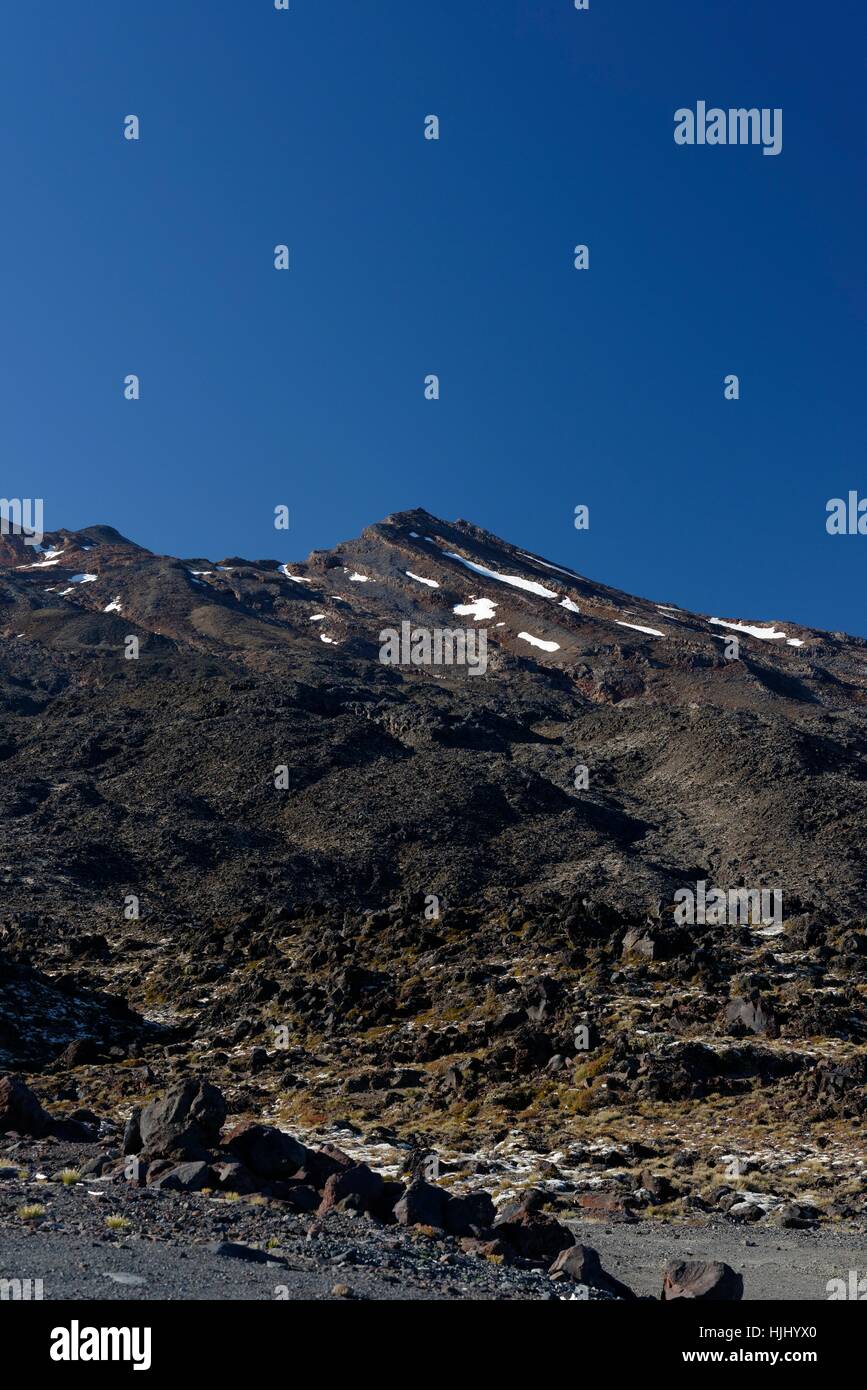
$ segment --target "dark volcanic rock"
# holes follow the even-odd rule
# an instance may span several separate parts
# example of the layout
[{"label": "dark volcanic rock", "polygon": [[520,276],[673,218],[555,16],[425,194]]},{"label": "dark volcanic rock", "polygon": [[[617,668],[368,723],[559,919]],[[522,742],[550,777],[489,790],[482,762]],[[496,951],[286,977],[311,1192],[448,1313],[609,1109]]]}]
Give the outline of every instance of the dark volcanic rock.
[{"label": "dark volcanic rock", "polygon": [[271,1126],[251,1123],[238,1126],[224,1138],[223,1147],[254,1173],[264,1178],[279,1179],[295,1177],[305,1166],[308,1156],[308,1150],[292,1137]]},{"label": "dark volcanic rock", "polygon": [[52,1123],[51,1118],[32,1091],[17,1076],[7,1075],[0,1078],[0,1134],[13,1131],[23,1135],[41,1136],[48,1132]]},{"label": "dark volcanic rock", "polygon": [[549,1272],[552,1278],[566,1278],[612,1295],[620,1299],[632,1299],[636,1296],[629,1288],[602,1269],[599,1253],[591,1247],[579,1243],[561,1251],[552,1265]]},{"label": "dark volcanic rock", "polygon": [[220,1091],[209,1083],[197,1078],[190,1078],[159,1099],[152,1102],[142,1109],[139,1121],[139,1131],[142,1143],[141,1152],[147,1157],[181,1155],[189,1159],[206,1158],[211,1150],[219,1145],[220,1133],[226,1114],[225,1102]]},{"label": "dark volcanic rock", "polygon": [[326,1181],[322,1199],[318,1211],[319,1217],[324,1216],[334,1207],[349,1203],[357,1209],[370,1211],[382,1197],[384,1185],[382,1177],[363,1164],[356,1164],[330,1176]]},{"label": "dark volcanic rock", "polygon": [[502,1212],[494,1222],[494,1232],[497,1238],[506,1242],[520,1255],[528,1260],[551,1262],[560,1252],[572,1246],[574,1241],[570,1232],[552,1216],[539,1209],[545,1195],[534,1191],[528,1194],[516,1205]]},{"label": "dark volcanic rock", "polygon": [[448,1194],[436,1186],[419,1179],[412,1182],[394,1208],[394,1217],[398,1224],[407,1226],[424,1225],[440,1228],[445,1225],[445,1214]]},{"label": "dark volcanic rock", "polygon": [[740,1300],[743,1295],[743,1277],[723,1262],[694,1262],[672,1262],[664,1269],[662,1297],[663,1301],[670,1301],[682,1298],[709,1301],[723,1301]]},{"label": "dark volcanic rock", "polygon": [[149,1185],[161,1190],[185,1192],[195,1192],[214,1185],[214,1173],[206,1162],[186,1162],[167,1169],[159,1173]]}]

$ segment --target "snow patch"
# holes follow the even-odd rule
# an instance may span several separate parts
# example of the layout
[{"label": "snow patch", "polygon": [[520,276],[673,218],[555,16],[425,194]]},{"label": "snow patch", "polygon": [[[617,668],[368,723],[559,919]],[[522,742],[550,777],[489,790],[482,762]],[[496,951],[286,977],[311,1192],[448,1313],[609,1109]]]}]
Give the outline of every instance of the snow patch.
[{"label": "snow patch", "polygon": [[568,597],[561,600],[560,605],[567,609],[567,610],[576,614],[580,614],[580,608]]},{"label": "snow patch", "polygon": [[547,652],[553,652],[560,649],[559,643],[551,641],[547,641],[534,636],[526,632],[521,632],[517,634],[519,639],[523,640]]},{"label": "snow patch", "polygon": [[421,576],[407,570],[405,574],[412,579],[431,588],[438,588],[440,587],[438,582],[432,579]]},{"label": "snow patch", "polygon": [[660,637],[664,637],[664,633],[658,630],[649,627],[623,622],[616,619],[617,625],[644,633],[645,634]]},{"label": "snow patch", "polygon": [[522,557],[551,570],[565,575],[571,578],[580,578],[574,572],[523,552],[518,552]]},{"label": "snow patch", "polygon": [[295,582],[306,583],[313,583],[312,579],[303,576],[297,575],[289,571],[287,563],[279,567],[279,572],[289,579]]},{"label": "snow patch", "polygon": [[468,560],[454,552],[444,552],[446,558],[451,558],[472,571],[486,578],[495,580],[540,596],[554,599],[558,598],[558,594],[533,581],[528,580],[522,577],[502,574]]},{"label": "snow patch", "polygon": [[74,585],[95,582],[98,578],[98,574],[82,573],[70,576],[70,583]]},{"label": "snow patch", "polygon": [[461,604],[454,606],[453,611],[457,616],[472,616],[476,621],[493,619],[497,604],[488,598],[471,599],[467,604]]},{"label": "snow patch", "polygon": [[747,634],[763,640],[778,640],[786,638],[786,632],[776,630],[773,624],[764,628],[753,625],[737,623],[726,622],[717,618],[710,618],[710,624],[719,626]]},{"label": "snow patch", "polygon": [[116,596],[114,600],[107,605],[103,610],[104,613],[109,613],[114,612],[121,613],[122,611],[120,596]]}]

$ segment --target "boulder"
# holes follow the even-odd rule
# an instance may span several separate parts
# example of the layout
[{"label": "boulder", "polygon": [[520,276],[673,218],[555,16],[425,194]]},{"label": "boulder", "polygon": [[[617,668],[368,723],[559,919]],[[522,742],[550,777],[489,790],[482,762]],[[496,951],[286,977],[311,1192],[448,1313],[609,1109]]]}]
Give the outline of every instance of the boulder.
[{"label": "boulder", "polygon": [[68,1044],[58,1057],[55,1064],[58,1069],[70,1069],[83,1065],[95,1062],[100,1055],[100,1050],[94,1039],[85,1038],[76,1040]]},{"label": "boulder", "polygon": [[409,1184],[405,1192],[393,1209],[394,1219],[402,1226],[424,1225],[439,1228],[445,1227],[445,1215],[448,1195],[441,1189],[421,1179],[417,1179]]},{"label": "boulder", "polygon": [[307,1149],[302,1169],[295,1175],[296,1179],[306,1181],[321,1193],[324,1189],[328,1178],[354,1166],[355,1161],[335,1145],[328,1143],[318,1150]]},{"label": "boulder", "polygon": [[366,1164],[359,1163],[333,1174],[326,1181],[321,1202],[316,1215],[321,1218],[332,1209],[348,1202],[357,1209],[370,1211],[382,1197],[384,1186],[383,1180],[380,1175],[372,1171]]},{"label": "boulder", "polygon": [[214,1086],[198,1078],[190,1078],[142,1108],[139,1127],[142,1144],[141,1152],[148,1157],[177,1155],[190,1160],[207,1159],[209,1150],[219,1146],[220,1132],[226,1116],[226,1104],[221,1092]]},{"label": "boulder", "polygon": [[44,1109],[36,1096],[18,1076],[7,1075],[0,1078],[0,1133],[15,1132],[22,1135],[41,1137],[50,1131],[52,1123],[51,1117]]},{"label": "boulder", "polygon": [[635,1295],[628,1287],[602,1269],[599,1253],[593,1248],[579,1243],[561,1251],[551,1266],[549,1273],[552,1279],[568,1279],[620,1299],[634,1299]]},{"label": "boulder", "polygon": [[506,1241],[520,1256],[533,1261],[551,1263],[561,1251],[573,1245],[574,1240],[570,1232],[555,1219],[541,1210],[546,1195],[533,1190],[519,1203],[501,1213],[494,1222],[494,1232],[497,1238]]},{"label": "boulder", "polygon": [[252,1123],[246,1123],[234,1128],[224,1141],[223,1147],[257,1176],[277,1180],[295,1177],[304,1167],[308,1154],[306,1147],[286,1133],[272,1126]]},{"label": "boulder", "polygon": [[216,1184],[223,1190],[241,1195],[249,1195],[260,1190],[261,1184],[247,1168],[239,1162],[229,1161],[213,1163],[212,1168]]},{"label": "boulder", "polygon": [[656,1174],[646,1168],[641,1175],[641,1187],[645,1189],[653,1201],[659,1203],[666,1203],[673,1200],[678,1194],[677,1190],[666,1175]]},{"label": "boulder", "polygon": [[496,1210],[492,1199],[488,1193],[480,1191],[460,1196],[448,1196],[445,1209],[445,1227],[451,1234],[459,1236],[471,1236],[490,1229],[494,1224],[496,1217]]},{"label": "boulder", "polygon": [[784,1229],[807,1229],[816,1224],[819,1217],[817,1209],[807,1204],[792,1201],[782,1203],[772,1214],[772,1223]]},{"label": "boulder", "polygon": [[172,1166],[168,1170],[160,1172],[148,1185],[161,1191],[195,1192],[214,1185],[214,1174],[207,1162],[195,1161]]},{"label": "boulder", "polygon": [[607,1218],[612,1217],[632,1218],[634,1214],[632,1208],[629,1196],[609,1191],[600,1191],[580,1194],[576,1200],[576,1204],[591,1217]]},{"label": "boulder", "polygon": [[122,1154],[127,1155],[135,1155],[141,1152],[142,1146],[142,1140],[140,1128],[141,1107],[136,1106],[131,1112],[126,1121],[122,1141]]},{"label": "boulder", "polygon": [[706,1262],[692,1261],[688,1262],[669,1262],[663,1273],[662,1301],[671,1301],[681,1298],[709,1301],[737,1301],[743,1298],[743,1277],[725,1263],[716,1261]]}]

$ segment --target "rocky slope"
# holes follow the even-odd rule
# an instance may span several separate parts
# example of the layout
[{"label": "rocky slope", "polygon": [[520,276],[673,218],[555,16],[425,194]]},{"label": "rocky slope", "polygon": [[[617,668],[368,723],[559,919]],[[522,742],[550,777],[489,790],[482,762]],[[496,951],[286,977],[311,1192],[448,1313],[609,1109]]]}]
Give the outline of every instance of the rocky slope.
[{"label": "rocky slope", "polygon": [[[533,1184],[568,1214],[785,1222],[864,1221],[864,1157],[856,1126],[867,1106],[867,937],[864,906],[867,642],[740,614],[700,615],[601,586],[470,526],[415,511],[396,515],[305,563],[158,557],[104,526],[47,535],[38,554],[18,536],[0,536],[0,885],[0,1069],[18,1070],[61,1115],[87,1110],[113,1123],[191,1071],[222,1086],[231,1115],[278,1123],[309,1144],[334,1141],[381,1172],[398,1172],[405,1149],[435,1150],[448,1191],[485,1190],[503,1204]],[[486,632],[486,666],[383,664],[383,633],[402,627]],[[677,923],[674,894],[698,884],[781,892],[779,922]]]}]

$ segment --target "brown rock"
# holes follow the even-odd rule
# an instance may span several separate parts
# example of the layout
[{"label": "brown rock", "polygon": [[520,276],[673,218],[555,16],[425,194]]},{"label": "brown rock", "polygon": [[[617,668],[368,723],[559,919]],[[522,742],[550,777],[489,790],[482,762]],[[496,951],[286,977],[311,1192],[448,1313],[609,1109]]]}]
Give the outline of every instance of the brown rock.
[{"label": "brown rock", "polygon": [[662,1300],[667,1301],[684,1298],[706,1301],[737,1301],[743,1297],[743,1277],[724,1262],[694,1262],[670,1262],[664,1270]]},{"label": "brown rock", "polygon": [[352,1205],[364,1210],[370,1210],[382,1196],[383,1188],[383,1179],[365,1164],[361,1163],[333,1174],[326,1181],[322,1199],[317,1214],[319,1220],[333,1208],[352,1199]]},{"label": "brown rock", "polygon": [[52,1123],[50,1115],[44,1110],[38,1099],[19,1077],[8,1075],[0,1078],[0,1133],[14,1132],[24,1135],[39,1137],[47,1133]]},{"label": "brown rock", "polygon": [[599,1253],[593,1248],[580,1244],[576,1244],[560,1252],[549,1271],[553,1279],[570,1279],[594,1289],[603,1291],[621,1299],[633,1299],[636,1295],[626,1286],[602,1269]]}]

